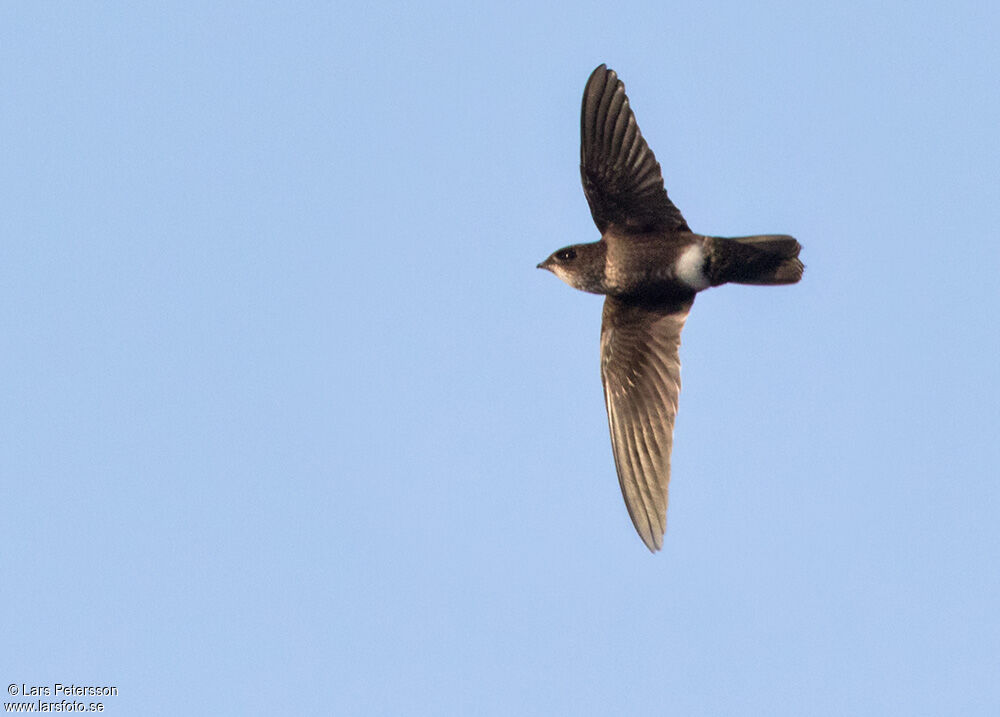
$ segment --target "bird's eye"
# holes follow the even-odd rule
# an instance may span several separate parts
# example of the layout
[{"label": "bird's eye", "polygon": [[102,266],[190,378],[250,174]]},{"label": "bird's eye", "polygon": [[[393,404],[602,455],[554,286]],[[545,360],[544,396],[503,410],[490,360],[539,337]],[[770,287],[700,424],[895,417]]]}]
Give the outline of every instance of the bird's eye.
[{"label": "bird's eye", "polygon": [[558,251],[555,257],[561,261],[571,261],[576,257],[576,253],[574,249],[565,249]]}]

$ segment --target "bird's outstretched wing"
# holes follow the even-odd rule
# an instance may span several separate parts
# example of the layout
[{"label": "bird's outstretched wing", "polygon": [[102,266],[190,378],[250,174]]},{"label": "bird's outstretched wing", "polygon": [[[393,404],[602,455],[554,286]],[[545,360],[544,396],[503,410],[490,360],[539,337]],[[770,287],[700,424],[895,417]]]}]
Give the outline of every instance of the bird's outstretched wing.
[{"label": "bird's outstretched wing", "polygon": [[694,297],[652,304],[636,303],[609,296],[604,303],[601,338],[601,363],[603,384],[615,462],[622,492],[629,514],[638,533],[649,549],[655,552],[661,548],[665,531],[672,437],[680,389],[680,366],[679,355],[680,335]]},{"label": "bird's outstretched wing", "polygon": [[602,64],[590,76],[584,92],[581,115],[581,172],[584,189],[595,223],[603,235],[610,223],[631,231],[690,231],[681,213],[670,200],[665,189],[659,164],[642,136],[626,96],[624,86],[615,73]]}]

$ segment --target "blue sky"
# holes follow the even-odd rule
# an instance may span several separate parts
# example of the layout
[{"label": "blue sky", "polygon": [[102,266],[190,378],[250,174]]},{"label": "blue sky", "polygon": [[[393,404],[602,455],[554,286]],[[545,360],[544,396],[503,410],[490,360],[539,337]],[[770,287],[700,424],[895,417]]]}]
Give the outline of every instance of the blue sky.
[{"label": "blue sky", "polygon": [[[0,336],[0,462],[4,684],[116,684],[107,714],[845,715],[990,715],[1000,713],[1000,441],[1000,256],[999,11],[988,3],[730,2],[480,6],[458,3],[14,4],[0,9]],[[579,103],[586,76],[601,61],[618,70],[672,197],[696,231],[716,235],[788,232],[801,239],[807,274],[797,287],[721,287],[699,296],[682,338],[683,380],[665,549],[653,557],[633,532],[615,480],[597,363],[601,298],[573,291],[534,265],[558,246],[597,239],[577,175]]]}]

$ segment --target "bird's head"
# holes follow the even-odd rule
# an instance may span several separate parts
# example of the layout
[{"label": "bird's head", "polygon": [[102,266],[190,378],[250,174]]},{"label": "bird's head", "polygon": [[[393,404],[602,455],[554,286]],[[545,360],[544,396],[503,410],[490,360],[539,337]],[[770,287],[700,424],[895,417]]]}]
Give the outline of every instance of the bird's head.
[{"label": "bird's head", "polygon": [[542,262],[538,264],[537,268],[548,270],[573,288],[593,293],[603,293],[605,254],[606,247],[603,241],[574,245],[559,249]]}]

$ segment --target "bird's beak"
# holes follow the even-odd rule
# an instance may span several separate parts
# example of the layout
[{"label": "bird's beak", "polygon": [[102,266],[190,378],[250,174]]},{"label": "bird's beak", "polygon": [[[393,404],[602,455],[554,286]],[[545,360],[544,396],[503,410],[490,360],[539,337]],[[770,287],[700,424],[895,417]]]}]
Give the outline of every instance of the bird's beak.
[{"label": "bird's beak", "polygon": [[538,264],[536,268],[543,269],[549,269],[551,264],[551,257]]}]

